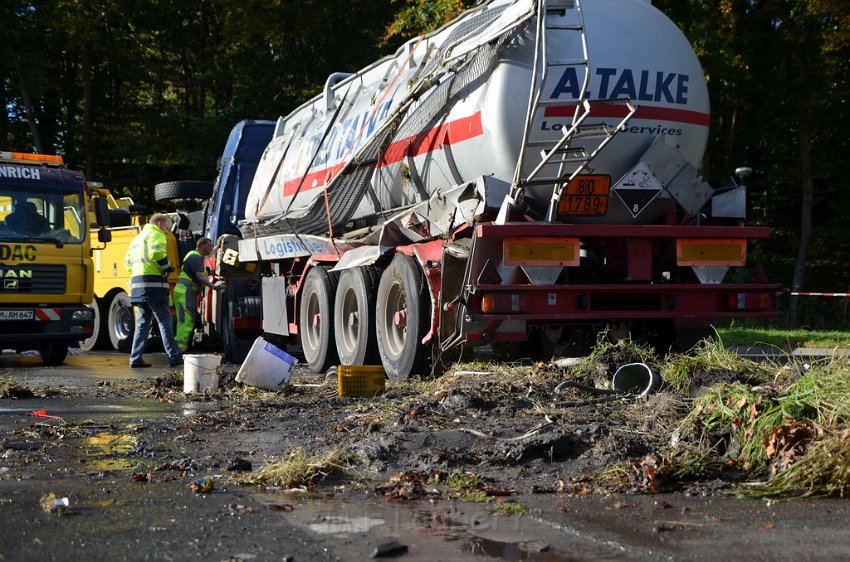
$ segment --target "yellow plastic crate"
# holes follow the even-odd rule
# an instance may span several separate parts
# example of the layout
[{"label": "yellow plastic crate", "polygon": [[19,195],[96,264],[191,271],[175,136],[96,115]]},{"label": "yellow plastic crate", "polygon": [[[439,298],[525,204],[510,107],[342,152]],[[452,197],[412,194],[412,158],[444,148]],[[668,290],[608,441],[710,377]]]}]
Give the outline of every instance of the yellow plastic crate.
[{"label": "yellow plastic crate", "polygon": [[350,365],[346,366],[340,365],[337,370],[338,374],[338,396],[373,396],[378,393],[383,392],[385,388],[385,372],[383,366],[377,365]]}]

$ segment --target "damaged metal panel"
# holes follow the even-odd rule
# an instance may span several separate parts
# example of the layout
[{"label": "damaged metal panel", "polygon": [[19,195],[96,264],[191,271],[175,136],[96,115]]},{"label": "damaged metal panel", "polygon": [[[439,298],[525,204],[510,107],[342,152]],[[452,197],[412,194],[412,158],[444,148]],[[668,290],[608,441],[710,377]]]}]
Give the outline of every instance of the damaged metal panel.
[{"label": "damaged metal panel", "polygon": [[668,141],[669,137],[659,137],[641,157],[641,161],[651,170],[652,174],[661,184],[689,214],[695,216],[712,197],[714,190],[700,177],[696,168],[686,160],[677,147],[670,145]]},{"label": "damaged metal panel", "polygon": [[712,198],[711,213],[711,217],[725,218],[746,219],[746,186],[741,186],[716,195]]}]

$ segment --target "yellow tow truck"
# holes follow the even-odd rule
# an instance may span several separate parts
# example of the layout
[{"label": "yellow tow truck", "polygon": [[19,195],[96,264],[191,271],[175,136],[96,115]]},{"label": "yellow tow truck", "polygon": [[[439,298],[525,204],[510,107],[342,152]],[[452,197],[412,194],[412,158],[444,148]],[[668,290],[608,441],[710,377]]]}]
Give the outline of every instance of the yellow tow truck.
[{"label": "yellow tow truck", "polygon": [[57,364],[64,361],[70,347],[89,337],[93,329],[93,311],[86,305],[92,301],[93,289],[92,235],[102,244],[110,239],[107,201],[89,189],[82,174],[66,169],[60,156],[0,151],[0,348],[18,351],[37,350],[45,364]]},{"label": "yellow tow truck", "polygon": [[[103,248],[94,251],[94,299],[91,305],[93,316],[93,333],[79,344],[83,352],[95,349],[111,349],[128,352],[132,344],[135,320],[129,297],[130,290],[129,279],[124,263],[124,258],[130,243],[146,224],[150,215],[147,209],[134,203],[131,198],[117,198],[100,183],[89,183],[90,188],[98,193],[107,202],[110,220],[111,242]],[[183,255],[195,246],[191,234],[178,237],[180,233],[190,233],[198,228],[192,223],[200,219],[190,213],[180,212],[170,212],[177,234],[171,233],[167,237],[169,258],[176,269],[168,277],[171,290],[176,284]],[[158,203],[168,203],[208,199],[212,188],[209,182],[184,181],[163,183],[155,185],[155,198]]]}]

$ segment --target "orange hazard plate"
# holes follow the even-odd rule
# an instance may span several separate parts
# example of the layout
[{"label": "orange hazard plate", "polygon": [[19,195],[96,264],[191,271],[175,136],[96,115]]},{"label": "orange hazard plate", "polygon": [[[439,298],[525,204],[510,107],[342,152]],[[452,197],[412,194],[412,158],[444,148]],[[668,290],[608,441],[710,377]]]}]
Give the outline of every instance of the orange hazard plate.
[{"label": "orange hazard plate", "polygon": [[558,210],[560,214],[567,215],[601,216],[606,214],[611,181],[608,175],[579,175],[568,184],[559,201]]}]

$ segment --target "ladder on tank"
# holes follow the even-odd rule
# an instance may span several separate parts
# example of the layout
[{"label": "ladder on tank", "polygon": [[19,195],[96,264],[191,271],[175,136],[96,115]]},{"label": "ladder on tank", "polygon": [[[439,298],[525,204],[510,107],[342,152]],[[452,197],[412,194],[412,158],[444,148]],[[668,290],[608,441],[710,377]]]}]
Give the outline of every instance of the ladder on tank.
[{"label": "ladder on tank", "polygon": [[[510,192],[503,203],[496,221],[499,225],[507,222],[512,206],[522,202],[526,187],[536,185],[554,185],[546,217],[547,222],[555,222],[559,202],[564,190],[614,138],[626,125],[638,109],[629,99],[594,101],[625,106],[626,114],[618,124],[613,126],[606,123],[584,124],[591,115],[593,102],[587,97],[590,77],[588,46],[581,4],[582,0],[538,0],[534,58],[529,99],[519,156]],[[551,106],[564,106],[564,100],[545,100],[541,98],[552,68],[572,67],[583,69],[584,75],[570,126],[561,128],[561,138],[556,141],[532,139],[532,128],[539,110]],[[581,57],[574,59],[551,59],[547,50],[549,29],[578,33],[581,45]],[[524,162],[527,151],[540,148],[540,161],[526,174],[524,168]],[[549,15],[565,15],[569,9],[574,11],[576,21],[569,23],[549,22]],[[586,146],[572,147],[573,141],[601,139],[596,147],[589,152]],[[551,170],[553,166],[558,170],[554,175],[543,175],[544,168]],[[567,177],[565,172],[567,165],[576,165],[576,169]]]}]

